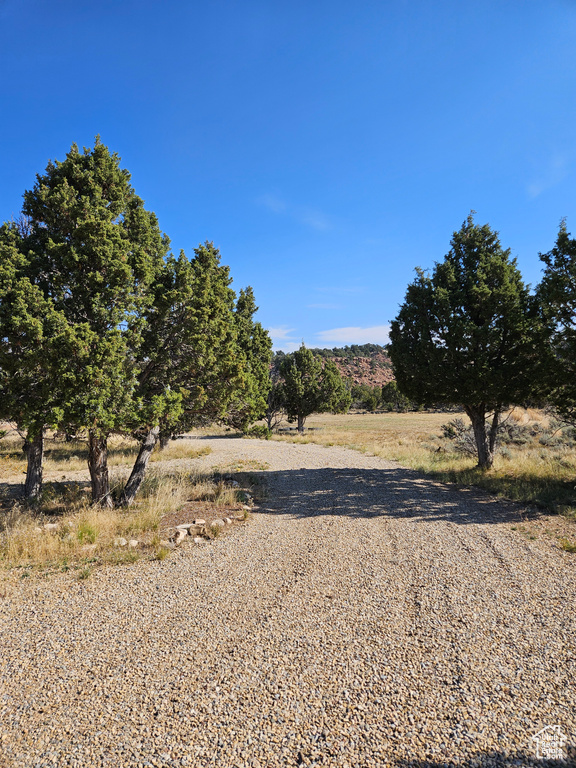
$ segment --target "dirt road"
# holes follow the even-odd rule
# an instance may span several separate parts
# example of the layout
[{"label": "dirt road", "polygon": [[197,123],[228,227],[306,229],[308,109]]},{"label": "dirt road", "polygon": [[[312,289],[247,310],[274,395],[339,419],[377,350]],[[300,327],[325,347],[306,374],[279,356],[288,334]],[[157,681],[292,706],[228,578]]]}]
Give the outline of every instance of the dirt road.
[{"label": "dirt road", "polygon": [[576,743],[576,558],[543,540],[530,540],[512,529],[522,510],[478,493],[438,485],[392,463],[341,448],[213,438],[211,454],[193,462],[210,466],[241,462],[269,467],[257,470],[267,483],[267,498],[246,526],[205,545],[186,544],[165,561],[102,569],[83,583],[64,575],[41,581],[20,580],[0,602],[0,766],[213,766],[427,766],[540,765],[533,736],[547,726],[559,726],[566,738],[565,751]]}]

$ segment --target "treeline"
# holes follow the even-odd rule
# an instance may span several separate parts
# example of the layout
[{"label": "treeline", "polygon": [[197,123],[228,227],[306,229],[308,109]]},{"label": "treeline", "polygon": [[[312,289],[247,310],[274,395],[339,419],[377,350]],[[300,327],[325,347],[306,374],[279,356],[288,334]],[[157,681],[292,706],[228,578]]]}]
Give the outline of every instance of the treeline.
[{"label": "treeline", "polygon": [[389,412],[394,411],[401,413],[418,409],[418,404],[406,397],[399,389],[395,380],[381,386],[377,385],[371,386],[367,384],[362,384],[352,385],[350,390],[352,407],[363,409],[370,411],[384,410]]},{"label": "treeline", "polygon": [[311,348],[312,353],[320,357],[329,358],[336,357],[346,359],[353,359],[359,357],[374,357],[378,355],[387,356],[387,351],[386,347],[376,344],[369,343],[362,345],[351,345],[340,348],[336,347],[331,349]]},{"label": "treeline", "polygon": [[544,266],[543,278],[534,293],[530,293],[509,250],[502,247],[497,234],[488,225],[477,226],[471,214],[459,230],[453,234],[450,250],[443,261],[436,264],[430,273],[417,268],[417,278],[408,287],[405,300],[391,326],[391,342],[388,348],[400,392],[418,404],[459,404],[471,420],[479,466],[485,470],[492,466],[496,441],[504,411],[511,406],[537,402],[549,402],[566,422],[576,424],[576,243],[562,222],[555,245],[548,253],[539,254]]},{"label": "treeline", "polygon": [[[25,192],[21,217],[0,227],[0,419],[15,423],[24,437],[28,463],[24,494],[31,499],[41,493],[44,440],[47,430],[55,430],[63,436],[87,438],[93,501],[106,505],[131,503],[142,481],[151,454],[158,441],[202,424],[217,421],[242,429],[265,415],[270,384],[271,339],[254,317],[257,308],[251,287],[234,293],[228,267],[222,264],[219,252],[210,241],[197,246],[191,259],[183,252],[176,256],[170,252],[170,241],[130,184],[130,174],[120,167],[120,159],[97,140],[93,148],[80,151],[74,145],[63,162],[50,162],[31,190]],[[139,454],[127,484],[118,498],[112,499],[108,471],[108,439],[113,434],[131,435],[140,442]]]}]

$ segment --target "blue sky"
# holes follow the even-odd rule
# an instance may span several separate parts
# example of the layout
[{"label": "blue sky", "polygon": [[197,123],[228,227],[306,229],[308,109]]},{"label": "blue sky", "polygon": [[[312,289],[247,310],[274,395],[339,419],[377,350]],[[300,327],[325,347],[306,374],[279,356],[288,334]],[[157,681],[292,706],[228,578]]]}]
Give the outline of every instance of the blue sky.
[{"label": "blue sky", "polygon": [[137,192],[157,214],[176,251],[183,247],[189,255],[198,241],[213,240],[231,268],[235,288],[252,284],[260,308],[259,319],[273,334],[277,348],[292,349],[303,340],[311,347],[386,341],[386,327],[396,313],[416,266],[430,267],[447,253],[451,234],[474,208],[478,224],[489,222],[516,257],[525,280],[534,285],[540,277],[539,252],[551,249],[562,216],[576,236],[576,0],[416,0],[372,1],[315,0],[167,1],[0,0],[1,145],[0,220],[18,214],[22,195],[50,158],[62,159],[72,143],[91,145],[96,134],[121,157]]}]

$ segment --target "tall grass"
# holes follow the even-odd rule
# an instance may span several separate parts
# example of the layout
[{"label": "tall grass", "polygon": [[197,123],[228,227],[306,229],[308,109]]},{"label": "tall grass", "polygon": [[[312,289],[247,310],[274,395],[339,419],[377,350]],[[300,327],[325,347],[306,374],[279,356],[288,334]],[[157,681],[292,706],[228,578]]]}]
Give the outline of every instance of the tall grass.
[{"label": "tall grass", "polygon": [[[48,432],[45,439],[44,462],[44,470],[47,476],[57,473],[66,474],[87,469],[88,450],[86,441],[82,440],[67,441]],[[9,431],[0,441],[0,477],[6,478],[18,475],[26,471],[26,457],[22,449],[23,445],[22,437],[15,431],[5,427]],[[167,461],[177,459],[193,459],[210,453],[211,449],[207,446],[198,445],[191,439],[172,440],[162,451],[158,445],[151,457],[151,462]],[[130,438],[119,436],[112,436],[108,442],[108,462],[110,467],[132,466],[139,451],[139,444]]]},{"label": "tall grass", "polygon": [[[141,556],[156,556],[160,547],[159,527],[163,516],[180,509],[189,501],[202,500],[213,502],[217,506],[237,503],[237,492],[220,479],[208,473],[179,471],[170,472],[151,471],[144,480],[136,503],[127,510],[105,509],[90,505],[88,488],[79,483],[54,487],[47,483],[45,497],[33,509],[14,505],[0,516],[0,565],[7,567],[60,566],[70,567],[88,561],[100,563],[131,562]],[[131,550],[119,547],[119,539],[138,540],[138,547]],[[46,524],[57,527],[46,529]]]}]

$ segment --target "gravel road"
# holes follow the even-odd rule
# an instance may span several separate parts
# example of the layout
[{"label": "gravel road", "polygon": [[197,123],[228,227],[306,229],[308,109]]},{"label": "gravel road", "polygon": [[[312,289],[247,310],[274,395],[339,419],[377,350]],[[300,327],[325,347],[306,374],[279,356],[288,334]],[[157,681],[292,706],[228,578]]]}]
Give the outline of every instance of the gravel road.
[{"label": "gravel road", "polygon": [[576,558],[540,538],[532,541],[512,529],[523,510],[479,493],[439,485],[393,463],[341,448],[250,440],[210,439],[211,454],[193,462],[209,466],[235,461],[266,461],[267,498],[247,524],[208,544],[185,544],[165,561],[102,569],[82,583],[67,575],[13,582],[0,604],[0,768],[87,766],[219,766],[223,768],[299,766],[411,766],[566,765],[535,760],[536,744],[531,737],[547,726],[560,726],[571,749],[576,743]]}]

